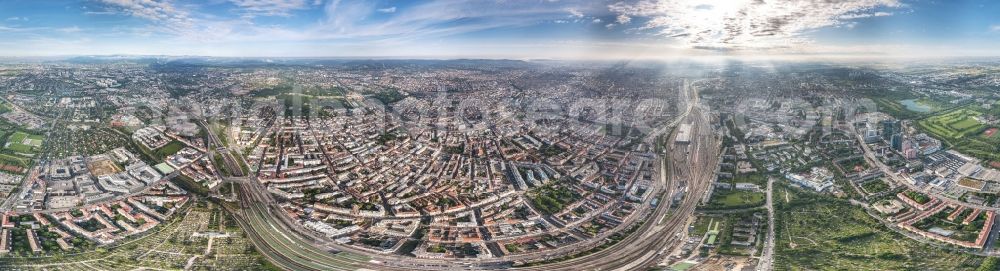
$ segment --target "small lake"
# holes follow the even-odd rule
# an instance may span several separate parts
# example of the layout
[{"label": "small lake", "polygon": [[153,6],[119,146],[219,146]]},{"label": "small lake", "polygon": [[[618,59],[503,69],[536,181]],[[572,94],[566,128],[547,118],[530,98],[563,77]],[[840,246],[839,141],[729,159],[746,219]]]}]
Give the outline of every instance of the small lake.
[{"label": "small lake", "polygon": [[932,111],[932,107],[926,104],[921,103],[919,102],[915,99],[907,99],[905,100],[899,100],[898,102],[903,105],[904,105],[906,109],[911,111],[924,113]]}]

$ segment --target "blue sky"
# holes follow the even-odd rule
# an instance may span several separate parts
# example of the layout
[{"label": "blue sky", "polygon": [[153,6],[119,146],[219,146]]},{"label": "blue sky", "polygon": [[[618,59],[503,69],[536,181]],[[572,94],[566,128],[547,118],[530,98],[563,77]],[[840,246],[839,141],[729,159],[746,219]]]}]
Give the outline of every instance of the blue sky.
[{"label": "blue sky", "polygon": [[823,0],[609,0],[504,0],[482,1],[456,0],[413,1],[289,0],[92,0],[82,1],[56,0],[36,1],[0,0],[0,56],[110,55],[114,54],[286,57],[555,58],[665,58],[695,56],[742,56],[765,57],[800,56],[994,56],[1000,53],[1000,3],[1000,1],[858,0],[827,1]]}]

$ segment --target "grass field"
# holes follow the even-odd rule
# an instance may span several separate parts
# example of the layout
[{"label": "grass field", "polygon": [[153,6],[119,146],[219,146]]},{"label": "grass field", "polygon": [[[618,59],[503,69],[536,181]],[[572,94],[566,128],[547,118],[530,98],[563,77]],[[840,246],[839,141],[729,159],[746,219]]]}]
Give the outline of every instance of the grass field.
[{"label": "grass field", "polygon": [[19,131],[9,136],[7,142],[4,144],[5,148],[19,153],[33,154],[39,150],[44,140],[44,136],[30,134],[23,132]]},{"label": "grass field", "polygon": [[166,145],[156,150],[156,153],[159,157],[164,158],[166,157],[174,154],[181,150],[184,146],[184,144],[178,141],[172,141]]},{"label": "grass field", "polygon": [[26,158],[14,155],[0,153],[0,164],[6,164],[18,166],[23,167],[29,167],[31,164],[31,159]]},{"label": "grass field", "polygon": [[983,257],[938,248],[912,240],[889,229],[870,216],[860,207],[854,206],[843,200],[820,194],[811,193],[797,188],[782,185],[777,187],[776,204],[776,257],[775,270],[842,270],[846,268],[852,270],[974,270],[983,263]]},{"label": "grass field", "polygon": [[758,173],[752,173],[750,174],[737,174],[733,179],[731,183],[749,183],[756,184],[760,186],[766,186],[767,179],[766,175]]},{"label": "grass field", "polygon": [[705,207],[707,209],[736,209],[757,207],[763,205],[765,194],[758,192],[731,190],[719,189],[714,192],[710,201]]},{"label": "grass field", "polygon": [[977,106],[967,106],[961,108],[940,113],[918,121],[917,125],[920,129],[934,137],[941,140],[958,151],[982,159],[992,161],[1000,161],[1000,136],[996,135],[996,128],[979,122],[975,117],[982,116],[983,109]]},{"label": "grass field", "polygon": [[695,263],[685,262],[680,262],[670,267],[670,270],[677,271],[684,271],[689,269],[694,266],[695,266]]},{"label": "grass field", "polygon": [[967,118],[963,118],[960,120],[949,125],[951,127],[957,130],[962,131],[963,131],[978,127],[982,124],[974,118],[968,117]]},{"label": "grass field", "polygon": [[707,233],[710,224],[722,220],[722,218],[717,216],[711,216],[707,215],[705,216],[697,216],[695,221],[689,229],[689,235],[694,236],[701,236]]},{"label": "grass field", "polygon": [[5,101],[0,101],[0,114],[2,114],[10,111],[11,110],[9,106],[7,105]]},{"label": "grass field", "polygon": [[979,133],[981,129],[986,126],[975,119],[983,113],[967,108],[962,108],[935,115],[919,121],[919,125],[935,135],[940,137],[952,139],[959,139],[975,133]]},{"label": "grass field", "polygon": [[228,135],[227,131],[229,130],[225,123],[221,121],[214,121],[210,123],[210,129],[212,129],[213,133],[217,136],[224,146],[229,146],[229,142]]}]

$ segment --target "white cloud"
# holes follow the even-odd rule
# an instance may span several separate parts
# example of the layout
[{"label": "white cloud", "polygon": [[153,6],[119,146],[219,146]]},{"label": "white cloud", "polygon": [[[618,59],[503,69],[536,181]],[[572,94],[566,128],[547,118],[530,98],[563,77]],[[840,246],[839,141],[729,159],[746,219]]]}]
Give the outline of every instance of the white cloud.
[{"label": "white cloud", "polygon": [[632,19],[628,16],[624,14],[621,14],[616,17],[616,22],[619,24],[626,24],[630,23]]},{"label": "white cloud", "polygon": [[[106,33],[106,37],[130,36],[142,38],[136,43],[153,44],[167,48],[179,46],[189,50],[204,50],[206,55],[218,54],[221,48],[248,48],[260,42],[298,48],[321,45],[325,48],[350,48],[363,55],[367,51],[394,50],[428,50],[426,45],[428,41],[441,42],[446,38],[489,29],[512,28],[551,23],[577,23],[590,21],[601,16],[612,16],[605,3],[588,0],[548,2],[525,5],[520,2],[498,1],[433,0],[414,4],[405,8],[397,8],[393,16],[374,16],[387,7],[375,1],[355,1],[327,0],[319,7],[321,14],[318,18],[309,18],[310,24],[290,26],[281,23],[257,24],[245,14],[217,14],[214,10],[200,9],[198,4],[176,4],[170,0],[99,0],[109,4],[102,10],[146,19],[150,24],[121,26],[117,34]],[[566,15],[571,8],[584,16],[580,18]],[[243,54],[262,55],[263,51],[249,50]],[[224,52],[229,55],[241,52]],[[311,5],[313,0],[304,0]],[[262,13],[264,9],[253,9]],[[390,51],[374,52],[380,54]]]},{"label": "white cloud", "polygon": [[17,33],[33,33],[39,31],[43,31],[48,30],[51,28],[45,27],[28,27],[12,26],[8,26],[0,25],[0,32]]},{"label": "white cloud", "polygon": [[[311,6],[304,0],[230,0],[231,3],[242,9],[245,15],[250,17],[257,16],[290,16],[292,11],[305,9]],[[316,2],[312,4],[315,5],[320,2]]]},{"label": "white cloud", "polygon": [[76,26],[70,26],[72,27],[67,27],[56,29],[59,31],[65,33],[76,33],[81,31],[82,30],[80,27]]},{"label": "white cloud", "polygon": [[[433,39],[484,30],[508,27],[521,27],[563,20],[559,23],[584,22],[596,17],[612,15],[604,3],[588,0],[568,0],[537,3],[529,5],[519,2],[501,1],[433,0],[418,3],[404,8],[380,6],[377,1],[307,0],[226,0],[239,7],[242,17],[227,16],[210,10],[199,9],[197,4],[176,4],[171,0],[97,0],[108,4],[104,10],[83,12],[89,15],[102,15],[106,12],[129,15],[150,20],[151,24],[147,26],[123,26],[131,31],[149,34],[165,34],[182,39],[216,43],[228,42],[263,41],[298,42],[303,41],[323,41],[346,42],[351,39],[394,42]],[[306,25],[286,26],[281,23],[257,24],[247,19],[255,16],[288,14],[303,6],[307,8],[319,8],[323,15]],[[380,12],[392,12],[396,15],[385,18],[373,16]],[[593,13],[595,17],[586,16]]]},{"label": "white cloud", "polygon": [[29,21],[29,18],[27,17],[10,17],[5,20],[7,21]]},{"label": "white cloud", "polygon": [[573,17],[571,10],[584,14],[608,13],[606,6],[598,2],[586,1],[566,1],[539,3],[535,5],[526,5],[522,2],[510,1],[477,1],[455,0],[424,1],[404,9],[397,9],[397,14],[385,20],[372,19],[368,16],[377,9],[372,1],[334,1],[327,3],[325,8],[326,18],[315,30],[306,30],[313,33],[309,37],[359,37],[376,38],[381,37],[392,41],[436,38],[489,29],[508,27],[519,27],[549,22],[568,23],[580,20],[567,18],[567,11]]},{"label": "white cloud", "polygon": [[774,48],[796,46],[810,41],[804,35],[808,31],[825,27],[842,25],[847,20],[865,17],[888,16],[893,14],[886,12],[873,12],[877,8],[892,8],[902,6],[895,0],[843,0],[839,1],[813,0],[766,1],[758,0],[732,0],[718,1],[696,0],[639,0],[631,3],[621,2],[609,5],[609,9],[621,16],[643,18],[644,23],[638,30],[649,31],[657,35],[678,39],[692,47],[737,49],[744,48]]},{"label": "white cloud", "polygon": [[103,0],[101,1],[117,9],[118,12],[158,22],[166,31],[171,32],[180,33],[191,28],[196,24],[187,11],[176,8],[170,1],[162,0],[158,1],[154,0]]},{"label": "white cloud", "polygon": [[83,13],[86,15],[113,15],[118,13],[119,12],[111,11],[87,11]]},{"label": "white cloud", "polygon": [[566,11],[571,14],[570,15],[571,17],[580,18],[584,17],[584,14],[578,10],[574,8],[570,8]]},{"label": "white cloud", "polygon": [[876,12],[872,13],[852,13],[844,14],[837,17],[842,20],[847,20],[863,18],[874,17],[879,17],[890,16],[894,14],[890,12]]},{"label": "white cloud", "polygon": [[996,32],[1000,32],[1000,24],[998,24],[990,26],[990,30]]}]

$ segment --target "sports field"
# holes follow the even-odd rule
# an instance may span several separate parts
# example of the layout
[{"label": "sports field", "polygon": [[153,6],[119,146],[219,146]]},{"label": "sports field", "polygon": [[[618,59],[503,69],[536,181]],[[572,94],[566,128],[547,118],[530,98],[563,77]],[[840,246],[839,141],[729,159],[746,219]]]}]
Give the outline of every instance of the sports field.
[{"label": "sports field", "polygon": [[7,149],[14,151],[14,152],[31,154],[35,153],[42,145],[43,141],[43,136],[30,134],[23,132],[18,131],[11,135],[3,146]]}]

